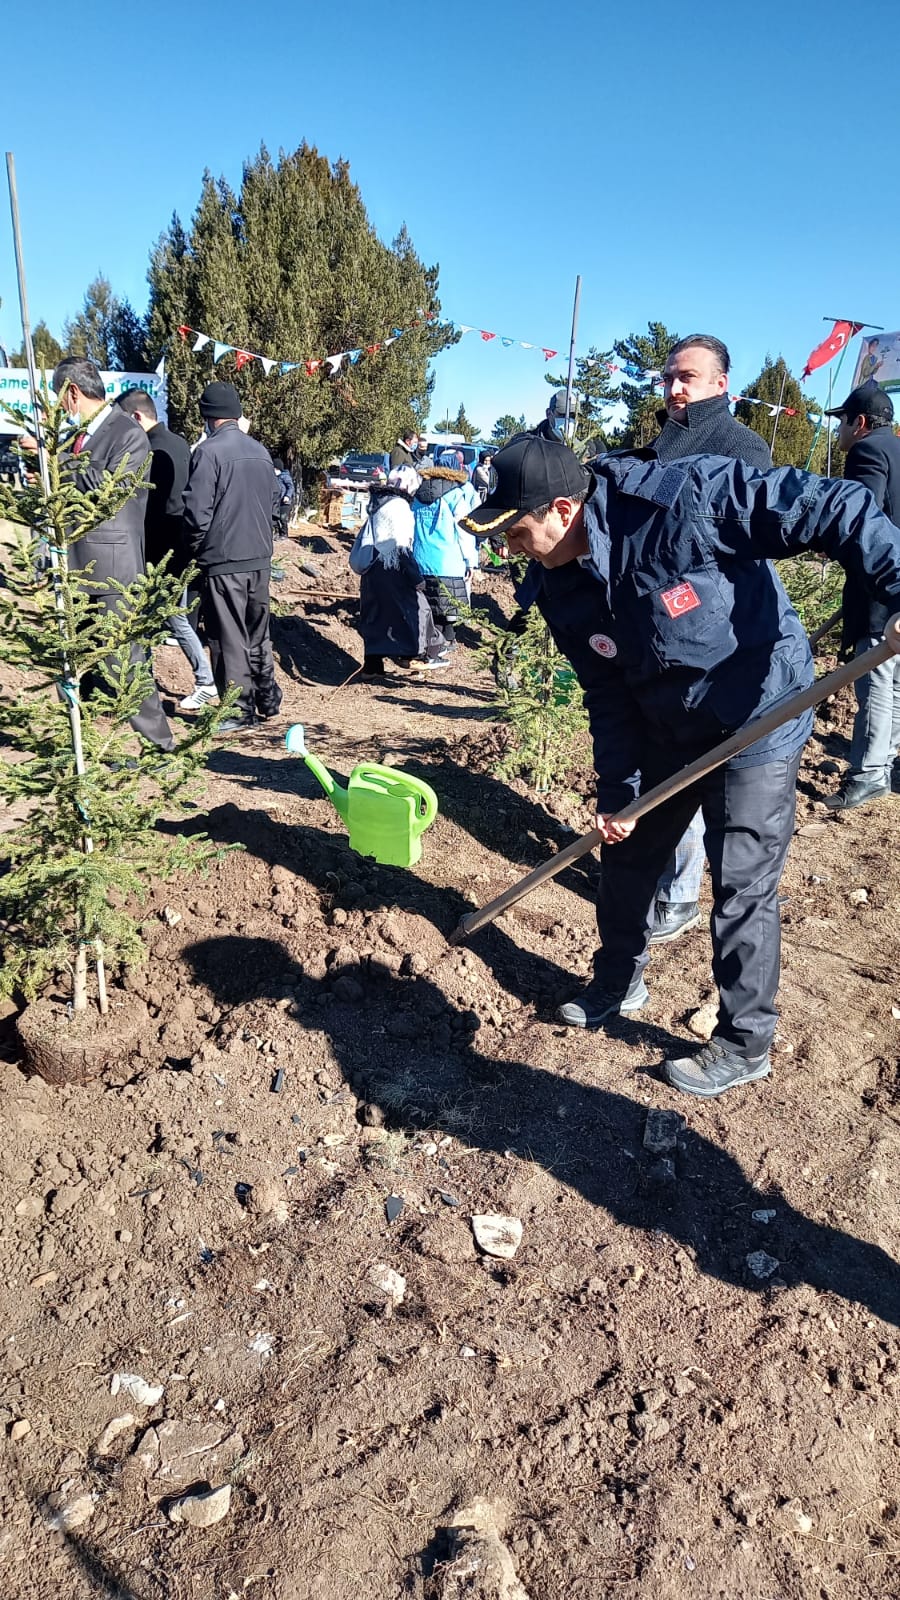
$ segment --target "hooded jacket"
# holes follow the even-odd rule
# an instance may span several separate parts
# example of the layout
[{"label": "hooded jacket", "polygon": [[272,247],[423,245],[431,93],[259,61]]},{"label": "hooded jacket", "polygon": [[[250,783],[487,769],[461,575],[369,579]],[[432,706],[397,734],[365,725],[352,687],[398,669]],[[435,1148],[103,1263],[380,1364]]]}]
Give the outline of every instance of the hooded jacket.
[{"label": "hooded jacket", "polygon": [[419,468],[423,479],[413,502],[415,529],[413,553],[422,573],[427,576],[464,578],[477,564],[477,546],[474,538],[458,525],[456,519],[472,506],[474,495],[465,470],[439,464],[429,468]]},{"label": "hooded jacket", "polygon": [[236,422],[224,421],[193,453],[189,483],[184,498],[184,538],[192,556],[204,572],[212,575],[258,569],[271,563],[273,547],[273,521],[280,510],[281,482],[274,472],[271,457],[263,445],[241,431]]},{"label": "hooded jacket", "polygon": [[[836,560],[875,597],[892,605],[900,595],[900,535],[863,488],[786,468],[762,475],[733,460],[706,456],[661,465],[647,452],[625,458],[607,457],[596,463],[585,513],[590,555],[555,569],[541,569],[537,602],[561,651],[567,655],[582,686],[594,743],[598,811],[614,812],[639,792],[641,766],[649,749],[669,751],[673,771],[813,681],[812,659],[805,633],[770,561],[816,549]],[[801,748],[811,730],[812,714],[806,711],[732,759],[732,764],[749,766],[788,758]]]}]

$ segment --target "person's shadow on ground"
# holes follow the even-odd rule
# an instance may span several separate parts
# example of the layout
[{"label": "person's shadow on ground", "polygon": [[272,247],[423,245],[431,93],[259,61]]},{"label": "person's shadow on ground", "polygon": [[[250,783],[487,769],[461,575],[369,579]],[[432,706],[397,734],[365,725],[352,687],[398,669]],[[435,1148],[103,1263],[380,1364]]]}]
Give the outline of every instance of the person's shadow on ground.
[{"label": "person's shadow on ground", "polygon": [[[280,616],[272,614],[270,621],[271,642],[276,661],[282,672],[294,681],[305,679],[326,685],[338,685],[362,665],[342,647],[330,639],[320,626],[315,626],[306,616],[292,615]],[[308,604],[306,610],[313,610],[312,604]],[[315,609],[327,610],[328,606]]]},{"label": "person's shadow on ground", "polygon": [[[492,1059],[477,1050],[472,1013],[461,1014],[426,977],[363,976],[367,991],[363,1006],[344,1004],[325,983],[305,977],[287,949],[274,940],[233,936],[202,940],[184,951],[197,983],[206,985],[222,1007],[283,995],[285,984],[297,985],[296,1018],[327,1032],[337,1061],[357,1097],[381,1107],[394,1127],[441,1130],[470,1147],[500,1153],[513,1146],[626,1226],[664,1233],[692,1249],[698,1270],[747,1290],[763,1291],[767,1284],[753,1277],[747,1265],[748,1222],[753,1209],[775,1209],[765,1242],[778,1257],[780,1280],[858,1301],[887,1322],[900,1326],[900,1268],[881,1248],[831,1226],[813,1221],[791,1206],[780,1192],[755,1188],[731,1155],[688,1127],[681,1132],[674,1180],[642,1146],[646,1109],[619,1092],[570,1080],[522,1062]],[[451,1024],[456,1043],[429,1048],[429,1033]],[[415,1040],[404,1039],[400,1018],[410,1019]]]}]

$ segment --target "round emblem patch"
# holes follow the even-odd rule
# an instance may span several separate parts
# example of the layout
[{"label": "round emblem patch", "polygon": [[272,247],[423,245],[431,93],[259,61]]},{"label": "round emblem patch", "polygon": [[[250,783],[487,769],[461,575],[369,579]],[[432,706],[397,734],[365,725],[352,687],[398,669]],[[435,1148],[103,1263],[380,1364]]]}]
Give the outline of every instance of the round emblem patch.
[{"label": "round emblem patch", "polygon": [[617,655],[617,647],[614,641],[605,634],[598,633],[591,636],[589,640],[590,647],[602,657],[610,659]]}]

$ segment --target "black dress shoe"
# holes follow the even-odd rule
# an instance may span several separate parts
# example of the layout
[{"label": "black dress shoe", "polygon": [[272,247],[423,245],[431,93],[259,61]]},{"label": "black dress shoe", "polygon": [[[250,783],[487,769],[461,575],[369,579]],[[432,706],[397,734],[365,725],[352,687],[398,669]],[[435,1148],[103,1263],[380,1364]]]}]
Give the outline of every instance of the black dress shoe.
[{"label": "black dress shoe", "polygon": [[831,810],[850,809],[890,794],[892,787],[882,772],[878,777],[870,777],[861,773],[851,773],[846,775],[839,790],[834,794],[825,798],[824,804]]},{"label": "black dress shoe", "polygon": [[230,717],[219,723],[216,732],[222,734],[244,731],[254,727],[257,720],[255,716],[238,716]]},{"label": "black dress shoe", "polygon": [[654,919],[649,940],[650,944],[660,944],[673,941],[689,930],[699,925],[701,919],[698,902],[657,902],[654,911]]}]

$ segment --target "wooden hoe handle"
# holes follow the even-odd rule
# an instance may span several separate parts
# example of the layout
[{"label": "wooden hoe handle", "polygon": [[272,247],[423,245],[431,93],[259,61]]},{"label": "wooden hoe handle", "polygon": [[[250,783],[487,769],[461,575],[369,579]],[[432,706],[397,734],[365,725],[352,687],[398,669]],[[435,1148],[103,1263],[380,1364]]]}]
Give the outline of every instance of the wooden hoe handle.
[{"label": "wooden hoe handle", "polygon": [[[819,679],[806,689],[784,701],[657,786],[634,799],[610,820],[635,821],[765,736],[900,652],[900,612],[888,620],[883,638],[878,644]],[[448,941],[457,944],[493,920],[504,911],[602,842],[601,832],[594,827],[483,907],[463,916]]]}]

